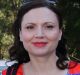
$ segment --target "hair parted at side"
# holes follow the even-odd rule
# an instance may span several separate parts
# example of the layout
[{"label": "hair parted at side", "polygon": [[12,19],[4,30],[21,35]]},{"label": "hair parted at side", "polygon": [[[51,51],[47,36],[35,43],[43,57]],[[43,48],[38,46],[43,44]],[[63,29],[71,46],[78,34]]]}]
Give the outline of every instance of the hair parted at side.
[{"label": "hair parted at side", "polygon": [[[15,21],[13,25],[12,26],[12,31],[14,38],[14,42],[13,46],[9,49],[10,58],[11,60],[15,60],[19,61],[17,62],[21,64],[24,63],[25,63],[29,61],[30,61],[30,59],[28,53],[23,46],[22,42],[20,41],[19,32],[21,28],[21,25],[22,19],[25,14],[26,13],[32,9],[38,8],[41,7],[46,7],[53,11],[53,13],[54,11],[57,16],[59,23],[59,28],[61,29],[63,26],[63,22],[62,17],[59,10],[56,6],[55,2],[52,2],[52,0],[51,1],[47,0],[33,0],[35,1],[26,2],[21,6],[19,10]],[[67,68],[67,64],[65,64],[65,62],[67,58],[67,51],[65,46],[66,42],[62,34],[62,37],[60,41],[59,42],[58,46],[56,50],[56,54],[59,58],[56,63],[57,67],[61,69],[63,69]]]}]

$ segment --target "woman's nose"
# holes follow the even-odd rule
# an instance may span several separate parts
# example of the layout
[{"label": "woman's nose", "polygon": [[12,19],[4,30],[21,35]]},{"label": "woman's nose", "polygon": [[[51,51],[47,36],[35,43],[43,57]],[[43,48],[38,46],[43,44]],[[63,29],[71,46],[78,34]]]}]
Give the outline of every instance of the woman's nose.
[{"label": "woman's nose", "polygon": [[36,38],[44,38],[44,32],[42,28],[38,28],[35,35]]}]

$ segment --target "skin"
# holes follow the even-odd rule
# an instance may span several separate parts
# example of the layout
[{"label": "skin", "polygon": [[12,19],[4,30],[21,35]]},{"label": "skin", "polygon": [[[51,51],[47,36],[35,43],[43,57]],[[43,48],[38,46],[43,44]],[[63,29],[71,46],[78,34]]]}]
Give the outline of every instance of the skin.
[{"label": "skin", "polygon": [[[35,75],[33,74],[38,75],[54,75],[52,74],[58,75],[65,75],[65,72],[60,70],[56,67],[56,62],[58,58],[57,57],[55,53],[56,52],[56,48],[60,39],[61,39],[62,34],[62,30],[60,29],[59,28],[59,23],[57,17],[57,16],[54,12],[49,9],[45,7],[40,7],[42,8],[36,8],[31,10],[24,15],[22,21],[21,26],[20,37],[20,41],[22,41],[25,49],[27,50],[25,51],[28,51],[30,57],[30,61],[29,63],[25,63],[23,66],[24,75]],[[42,47],[38,47],[33,44],[35,42],[47,42],[47,44],[46,45]],[[58,71],[58,74],[57,73]]]}]

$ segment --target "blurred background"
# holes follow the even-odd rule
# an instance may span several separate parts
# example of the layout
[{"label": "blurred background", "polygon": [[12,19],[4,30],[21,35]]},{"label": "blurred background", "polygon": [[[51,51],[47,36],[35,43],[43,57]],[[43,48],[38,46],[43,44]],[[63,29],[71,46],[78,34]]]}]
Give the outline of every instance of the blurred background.
[{"label": "blurred background", "polygon": [[[64,22],[64,27],[65,31],[64,33],[65,37],[67,40],[66,48],[67,48],[69,58],[73,60],[75,60],[79,62],[80,62],[80,0],[57,0],[58,4],[57,2],[57,6],[61,8],[62,12],[61,12],[63,16]],[[14,38],[11,32],[11,27],[14,21],[19,8],[22,3],[22,1],[20,0],[0,0],[0,59],[3,60],[8,60],[9,58],[8,49],[12,46]]]}]

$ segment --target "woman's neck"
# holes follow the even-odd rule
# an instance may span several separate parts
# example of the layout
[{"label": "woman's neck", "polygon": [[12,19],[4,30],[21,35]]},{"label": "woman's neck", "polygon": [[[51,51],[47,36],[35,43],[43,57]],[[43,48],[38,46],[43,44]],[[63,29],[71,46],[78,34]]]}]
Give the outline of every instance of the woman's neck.
[{"label": "woman's neck", "polygon": [[29,64],[32,69],[39,72],[46,72],[50,70],[57,69],[58,69],[56,65],[56,62],[58,58],[57,57],[55,54],[52,54],[47,56],[41,57],[37,57],[33,56],[35,57],[31,56],[33,57],[30,56],[31,59],[29,60],[31,60]]},{"label": "woman's neck", "polygon": [[24,67],[24,75],[66,75],[67,71],[65,70],[61,70],[56,66],[56,62],[58,58],[55,54],[53,54],[48,56],[42,57],[34,57],[36,56],[32,57],[30,55],[31,60],[30,58],[30,62],[25,64]]}]

